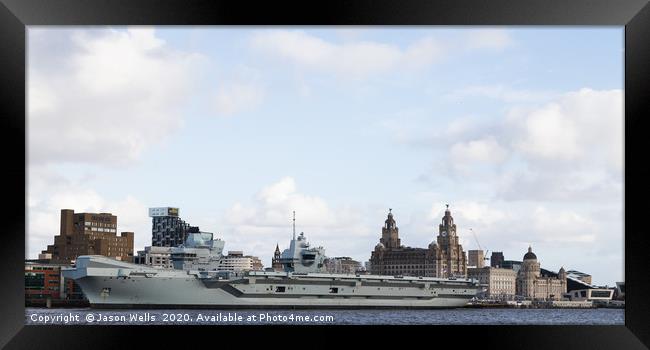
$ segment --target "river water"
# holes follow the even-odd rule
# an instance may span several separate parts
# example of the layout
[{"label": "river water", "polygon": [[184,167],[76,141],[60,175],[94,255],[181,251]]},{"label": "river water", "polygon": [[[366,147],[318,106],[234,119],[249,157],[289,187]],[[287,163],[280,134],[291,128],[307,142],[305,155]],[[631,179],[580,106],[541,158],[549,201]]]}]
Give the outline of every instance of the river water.
[{"label": "river water", "polygon": [[624,325],[624,309],[618,309],[489,309],[452,309],[430,310],[176,310],[114,310],[26,308],[25,321],[28,325],[194,325],[254,325],[263,324],[286,325],[413,325],[417,324],[462,325]]}]

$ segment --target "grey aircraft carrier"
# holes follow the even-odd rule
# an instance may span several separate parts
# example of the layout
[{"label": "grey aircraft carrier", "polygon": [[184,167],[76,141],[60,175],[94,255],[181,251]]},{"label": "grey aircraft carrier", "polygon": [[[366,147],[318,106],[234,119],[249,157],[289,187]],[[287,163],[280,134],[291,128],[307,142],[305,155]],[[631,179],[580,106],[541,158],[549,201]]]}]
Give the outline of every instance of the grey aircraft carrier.
[{"label": "grey aircraft carrier", "polygon": [[463,306],[479,292],[480,288],[476,280],[449,278],[410,277],[375,275],[335,274],[323,273],[322,268],[325,257],[323,247],[311,248],[303,233],[296,237],[295,232],[289,248],[281,254],[285,272],[253,271],[238,273],[219,270],[218,265],[223,247],[223,241],[213,238],[211,233],[191,233],[186,245],[172,250],[174,269],[165,269],[119,261],[101,256],[81,256],[77,258],[75,266],[63,272],[64,276],[76,280],[93,308],[350,308],[453,308]]}]

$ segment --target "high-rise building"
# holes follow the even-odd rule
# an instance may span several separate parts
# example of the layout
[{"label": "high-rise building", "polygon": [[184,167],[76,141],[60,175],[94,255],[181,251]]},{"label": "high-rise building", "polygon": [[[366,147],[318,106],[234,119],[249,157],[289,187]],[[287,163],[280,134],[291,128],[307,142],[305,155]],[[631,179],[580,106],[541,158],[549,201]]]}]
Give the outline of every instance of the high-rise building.
[{"label": "high-rise building", "polygon": [[200,232],[199,227],[194,227],[179,218],[179,209],[170,207],[158,207],[156,208],[149,208],[149,216],[152,217],[152,246],[171,247],[175,247],[184,243],[189,233],[196,233]]},{"label": "high-rise building", "polygon": [[468,266],[471,266],[476,268],[480,268],[484,267],[484,254],[483,250],[468,250]]},{"label": "high-rise building", "polygon": [[467,270],[467,259],[464,251],[459,243],[455,225],[448,207],[439,226],[439,233],[436,241],[432,242],[427,248],[414,248],[402,246],[398,234],[398,229],[391,210],[389,210],[388,217],[382,230],[382,237],[371,254],[370,263],[372,274],[391,275],[418,276],[439,277],[466,276]]},{"label": "high-rise building", "polygon": [[498,267],[496,268],[502,267],[504,261],[504,257],[503,252],[492,252],[490,260],[490,266],[493,267]]},{"label": "high-rise building", "polygon": [[76,213],[70,209],[61,209],[60,234],[54,237],[54,245],[48,245],[47,250],[42,251],[43,256],[51,256],[51,263],[69,264],[79,256],[84,255],[101,255],[115,258],[119,260],[133,262],[134,232],[122,232],[118,237],[117,232],[117,217],[109,213]]}]

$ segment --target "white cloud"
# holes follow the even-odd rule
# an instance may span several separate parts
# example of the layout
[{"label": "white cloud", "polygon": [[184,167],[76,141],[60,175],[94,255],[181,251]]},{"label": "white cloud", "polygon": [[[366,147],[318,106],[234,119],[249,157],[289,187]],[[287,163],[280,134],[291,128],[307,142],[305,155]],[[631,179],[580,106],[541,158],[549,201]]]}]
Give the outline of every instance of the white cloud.
[{"label": "white cloud", "polygon": [[589,162],[597,165],[606,166],[613,170],[622,171],[623,143],[623,90],[609,90],[599,91],[585,88],[574,92],[569,92],[556,101],[536,109],[525,112],[515,111],[509,117],[514,138],[514,148],[530,158],[555,161]]},{"label": "white cloud", "polygon": [[583,243],[588,242],[593,243],[596,237],[595,232],[598,232],[598,226],[594,221],[573,211],[565,210],[551,212],[543,206],[538,206],[532,214],[530,232],[533,233],[532,238],[541,243]]},{"label": "white cloud", "polygon": [[513,39],[507,31],[502,29],[483,29],[479,30],[473,30],[468,33],[467,38],[467,49],[479,49],[502,50],[512,45],[513,43]]},{"label": "white cloud", "polygon": [[[108,30],[79,31],[42,29],[29,29],[28,97],[28,146],[30,163],[74,162],[123,164],[135,160],[150,145],[160,142],[183,124],[180,110],[192,87],[195,70],[204,60],[199,54],[173,50],[149,28],[131,28],[126,31]],[[49,45],[51,39],[62,44],[54,48]],[[49,55],[57,65],[46,62]]]},{"label": "white cloud", "polygon": [[506,118],[503,127],[503,138],[510,141],[509,147],[521,164],[503,169],[500,182],[496,187],[498,197],[513,200],[610,201],[622,201],[623,161],[623,92],[619,90],[603,90],[582,89],[578,91],[566,93],[555,101],[536,108],[513,108]]},{"label": "white cloud", "polygon": [[299,223],[302,227],[339,228],[352,224],[357,217],[353,212],[342,209],[335,210],[330,207],[323,198],[303,194],[297,191],[295,180],[291,177],[286,177],[266,187],[255,196],[253,204],[248,206],[237,202],[231,209],[226,217],[231,224],[242,224],[265,227],[290,227],[292,213],[295,209]]},{"label": "white cloud", "polygon": [[598,202],[609,201],[622,203],[622,173],[615,174],[602,168],[581,165],[578,167],[586,169],[567,169],[557,166],[555,171],[552,163],[547,165],[540,165],[526,169],[514,169],[503,172],[494,187],[497,195],[501,198],[508,200],[566,201],[577,201]]},{"label": "white cloud", "polygon": [[481,139],[464,142],[459,142],[452,145],[450,149],[450,156],[454,161],[456,165],[461,165],[478,162],[479,163],[498,164],[502,162],[506,159],[508,151],[500,145],[494,136],[488,136]]},{"label": "white cloud", "polygon": [[543,91],[527,90],[516,88],[502,84],[495,84],[491,85],[473,85],[454,90],[442,97],[454,101],[464,100],[470,98],[482,97],[499,100],[508,103],[536,102],[549,100],[558,96],[558,94],[550,91]]},{"label": "white cloud", "polygon": [[[456,182],[462,182],[464,188],[481,189],[500,199],[534,201],[564,201],[586,202],[610,199],[620,201],[622,196],[623,152],[623,90],[596,90],[585,88],[561,94],[541,105],[511,104],[501,117],[465,117],[453,119],[446,124],[429,125],[424,118],[406,117],[394,122],[385,122],[384,127],[389,128],[398,142],[430,149],[433,160],[430,172]],[[424,174],[419,179],[430,179],[430,175]]]},{"label": "white cloud", "polygon": [[251,39],[251,46],[255,49],[298,65],[307,68],[335,73],[345,77],[360,78],[402,67],[422,67],[437,61],[443,56],[444,52],[441,44],[432,38],[424,38],[414,42],[404,49],[394,45],[368,41],[345,42],[340,44],[330,42],[302,31],[275,30],[255,33]]},{"label": "white cloud", "polygon": [[580,131],[572,118],[565,116],[559,104],[552,103],[541,109],[534,111],[527,115],[522,128],[523,133],[521,139],[517,142],[516,147],[523,152],[536,157],[565,160],[570,160],[583,156],[585,150],[578,146],[578,140]]},{"label": "white cloud", "polygon": [[507,219],[511,219],[507,213],[499,209],[498,207],[488,203],[472,201],[462,200],[457,203],[454,203],[454,212],[457,217],[457,221],[462,222],[469,228],[490,226],[504,221]]},{"label": "white cloud", "polygon": [[374,74],[423,68],[439,62],[452,54],[485,50],[500,51],[512,45],[514,41],[508,31],[498,29],[482,29],[471,31],[459,41],[444,41],[430,35],[424,36],[403,47],[397,45],[365,40],[361,39],[361,32],[356,30],[336,31],[344,39],[339,42],[329,41],[301,30],[278,30],[257,32],[251,38],[250,43],[251,47],[270,56],[279,58],[304,68],[334,73],[341,77],[357,79],[365,78]]}]

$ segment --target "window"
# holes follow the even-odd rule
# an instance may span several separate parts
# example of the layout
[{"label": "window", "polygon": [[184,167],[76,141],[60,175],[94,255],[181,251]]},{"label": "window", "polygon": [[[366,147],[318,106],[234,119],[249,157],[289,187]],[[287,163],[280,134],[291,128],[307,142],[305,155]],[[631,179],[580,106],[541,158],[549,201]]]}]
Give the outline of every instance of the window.
[{"label": "window", "polygon": [[275,290],[275,292],[283,292],[281,293],[285,292],[286,288],[285,286],[277,286]]},{"label": "window", "polygon": [[329,291],[329,293],[335,294],[338,293],[338,288],[336,287],[331,287]]}]

